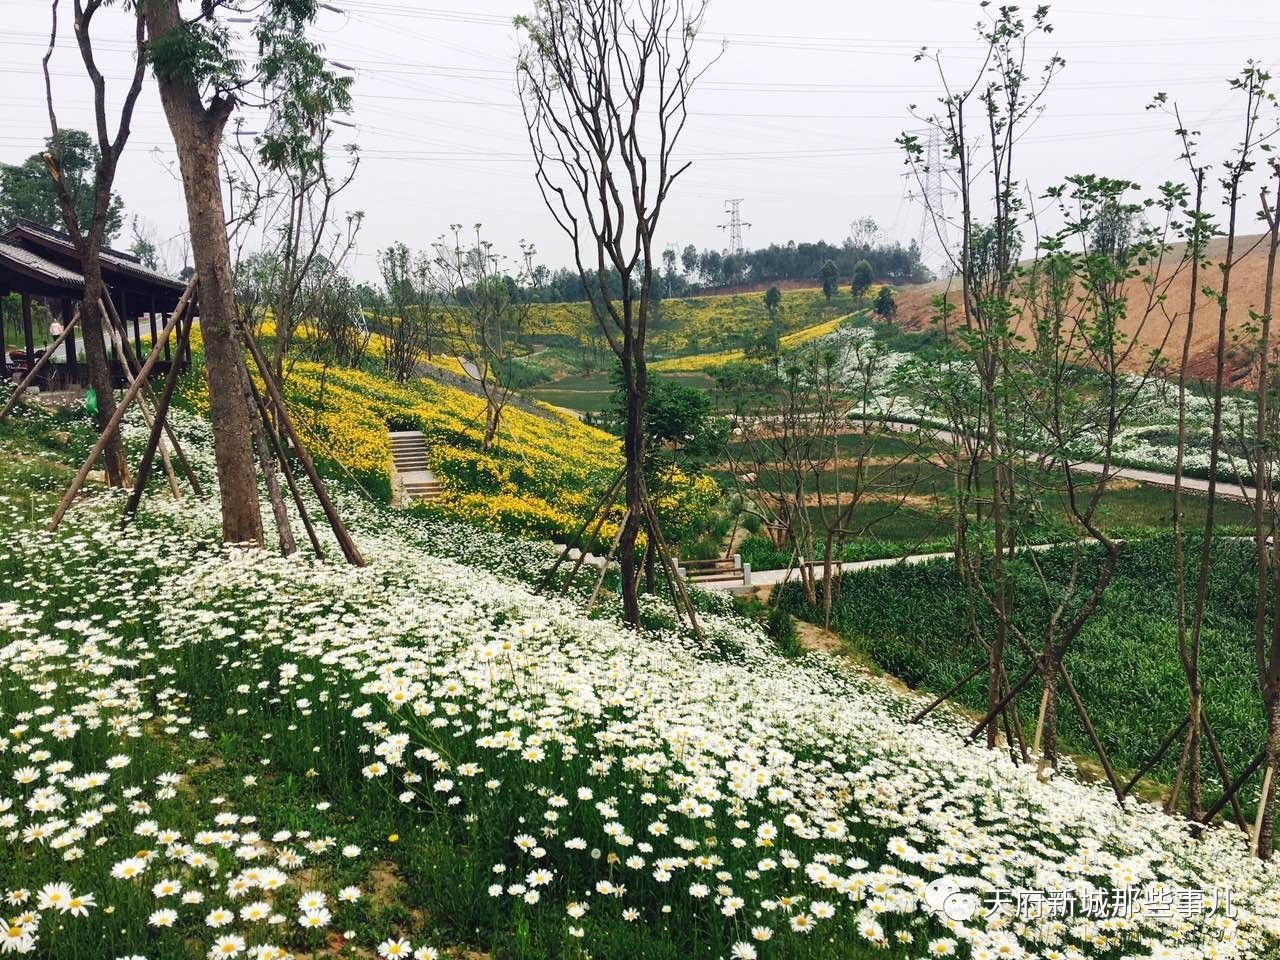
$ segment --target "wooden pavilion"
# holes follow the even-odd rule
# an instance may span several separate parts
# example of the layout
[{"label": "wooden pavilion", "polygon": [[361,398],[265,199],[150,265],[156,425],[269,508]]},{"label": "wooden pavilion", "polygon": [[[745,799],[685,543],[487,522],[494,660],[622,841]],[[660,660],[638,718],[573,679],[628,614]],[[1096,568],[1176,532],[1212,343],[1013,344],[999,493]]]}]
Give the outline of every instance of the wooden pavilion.
[{"label": "wooden pavilion", "polygon": [[[37,347],[32,314],[32,301],[44,302],[52,317],[59,318],[64,327],[71,321],[84,290],[78,255],[68,236],[24,219],[0,235],[0,298],[13,292],[21,296],[21,322],[23,342],[20,348],[10,351],[7,344],[0,344],[0,378],[21,377],[37,363],[44,351]],[[112,302],[132,336],[134,354],[140,358],[147,354],[143,347],[143,324],[149,327],[150,341],[155,342],[164,316],[175,309],[186,285],[145,267],[135,256],[105,248],[100,256],[102,274]],[[77,350],[75,333],[70,334],[41,371],[37,381],[42,388],[57,388],[87,383],[87,368]],[[115,385],[124,386],[128,380],[123,361],[109,336],[106,340]],[[160,371],[167,369],[172,359],[167,343]]]}]

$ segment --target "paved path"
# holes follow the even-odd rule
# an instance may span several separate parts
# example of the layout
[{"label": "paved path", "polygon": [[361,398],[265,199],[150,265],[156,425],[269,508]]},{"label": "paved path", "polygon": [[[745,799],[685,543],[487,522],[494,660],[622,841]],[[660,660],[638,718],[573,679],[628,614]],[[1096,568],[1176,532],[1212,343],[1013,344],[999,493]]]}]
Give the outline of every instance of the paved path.
[{"label": "paved path", "polygon": [[[1077,471],[1094,475],[1108,474],[1112,478],[1126,479],[1152,486],[1172,489],[1176,481],[1175,474],[1138,468],[1120,467],[1113,465],[1109,469],[1101,463],[1087,462],[1076,462],[1071,465]],[[1216,494],[1221,498],[1243,501],[1251,500],[1252,487],[1244,487],[1238,482],[1229,482],[1218,480]],[[889,424],[890,429],[897,432],[912,433],[925,429],[931,431],[933,435],[949,443],[956,443],[957,435],[950,431],[929,427],[922,428],[919,424],[895,421]],[[1185,492],[1204,495],[1208,494],[1210,484],[1209,480],[1183,476],[1182,487]]]}]

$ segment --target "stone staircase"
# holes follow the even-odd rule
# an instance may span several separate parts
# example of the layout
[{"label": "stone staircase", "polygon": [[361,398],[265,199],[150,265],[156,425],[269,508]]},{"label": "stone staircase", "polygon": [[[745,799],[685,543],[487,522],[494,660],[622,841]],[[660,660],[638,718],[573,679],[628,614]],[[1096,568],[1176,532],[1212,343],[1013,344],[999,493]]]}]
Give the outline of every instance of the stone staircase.
[{"label": "stone staircase", "polygon": [[408,501],[433,501],[442,494],[443,488],[427,465],[427,450],[425,438],[421,431],[392,431],[390,435],[395,471]]}]

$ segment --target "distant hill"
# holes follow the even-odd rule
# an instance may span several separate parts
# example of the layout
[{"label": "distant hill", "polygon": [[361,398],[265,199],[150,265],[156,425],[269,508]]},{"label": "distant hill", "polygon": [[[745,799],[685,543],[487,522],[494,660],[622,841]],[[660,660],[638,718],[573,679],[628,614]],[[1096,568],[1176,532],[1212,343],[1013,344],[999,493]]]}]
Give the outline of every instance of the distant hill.
[{"label": "distant hill", "polygon": [[[653,359],[740,349],[754,342],[765,333],[770,322],[762,290],[661,300],[651,322],[648,342],[649,354]],[[867,305],[853,299],[847,285],[828,300],[817,286],[782,290],[780,321],[783,335],[847,315]],[[600,337],[598,325],[587,302],[534,305],[529,322],[529,337],[540,342],[585,343]]]},{"label": "distant hill", "polygon": [[[1236,250],[1237,264],[1232,273],[1227,327],[1228,345],[1228,381],[1242,387],[1250,382],[1249,361],[1243,350],[1232,350],[1233,339],[1239,336],[1250,321],[1250,311],[1262,312],[1267,259],[1264,236],[1237,237]],[[1191,286],[1189,269],[1185,269],[1169,284],[1163,312],[1159,308],[1143,321],[1149,291],[1142,283],[1134,283],[1130,292],[1129,315],[1123,329],[1127,336],[1136,336],[1150,349],[1162,346],[1171,368],[1175,368],[1180,359],[1186,323]],[[1202,291],[1205,286],[1217,287],[1222,279],[1216,264],[1225,254],[1225,239],[1219,239],[1209,246],[1210,267],[1200,271],[1197,312],[1190,353],[1189,372],[1194,378],[1213,377],[1217,340],[1218,310],[1216,303]],[[897,322],[908,330],[920,330],[932,325],[932,298],[948,289],[948,281],[936,281],[931,283],[903,289],[897,298]],[[958,282],[950,282],[951,302],[960,303],[960,292]],[[1169,255],[1169,263],[1176,265],[1182,248],[1175,248]],[[1135,363],[1142,363],[1141,356],[1134,356]]]}]

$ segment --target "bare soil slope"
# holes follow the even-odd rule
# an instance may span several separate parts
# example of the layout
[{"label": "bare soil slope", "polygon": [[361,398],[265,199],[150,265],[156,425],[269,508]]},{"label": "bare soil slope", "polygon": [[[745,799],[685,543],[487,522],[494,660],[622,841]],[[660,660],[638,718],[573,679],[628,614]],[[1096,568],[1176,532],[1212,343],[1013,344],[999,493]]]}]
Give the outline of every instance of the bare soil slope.
[{"label": "bare soil slope", "polygon": [[[1251,377],[1245,352],[1231,349],[1234,340],[1250,321],[1250,311],[1262,312],[1267,263],[1265,236],[1237,237],[1235,255],[1238,260],[1231,278],[1227,324],[1228,381],[1241,387]],[[1165,304],[1147,316],[1148,287],[1135,281],[1130,291],[1128,317],[1123,327],[1127,336],[1136,335],[1147,348],[1162,347],[1171,369],[1176,369],[1185,335],[1191,285],[1189,268],[1185,268],[1168,284]],[[1189,372],[1195,378],[1212,378],[1218,333],[1218,311],[1216,303],[1202,291],[1205,286],[1217,288],[1222,280],[1217,264],[1225,254],[1225,240],[1220,239],[1209,245],[1210,266],[1200,272],[1196,319],[1191,342]],[[920,330],[932,325],[932,298],[950,289],[949,297],[954,304],[960,301],[959,283],[938,282],[905,288],[897,295],[898,321],[906,330]],[[1176,247],[1167,257],[1168,270],[1175,269],[1182,250]],[[1142,351],[1133,351],[1134,364],[1143,364]]]}]

